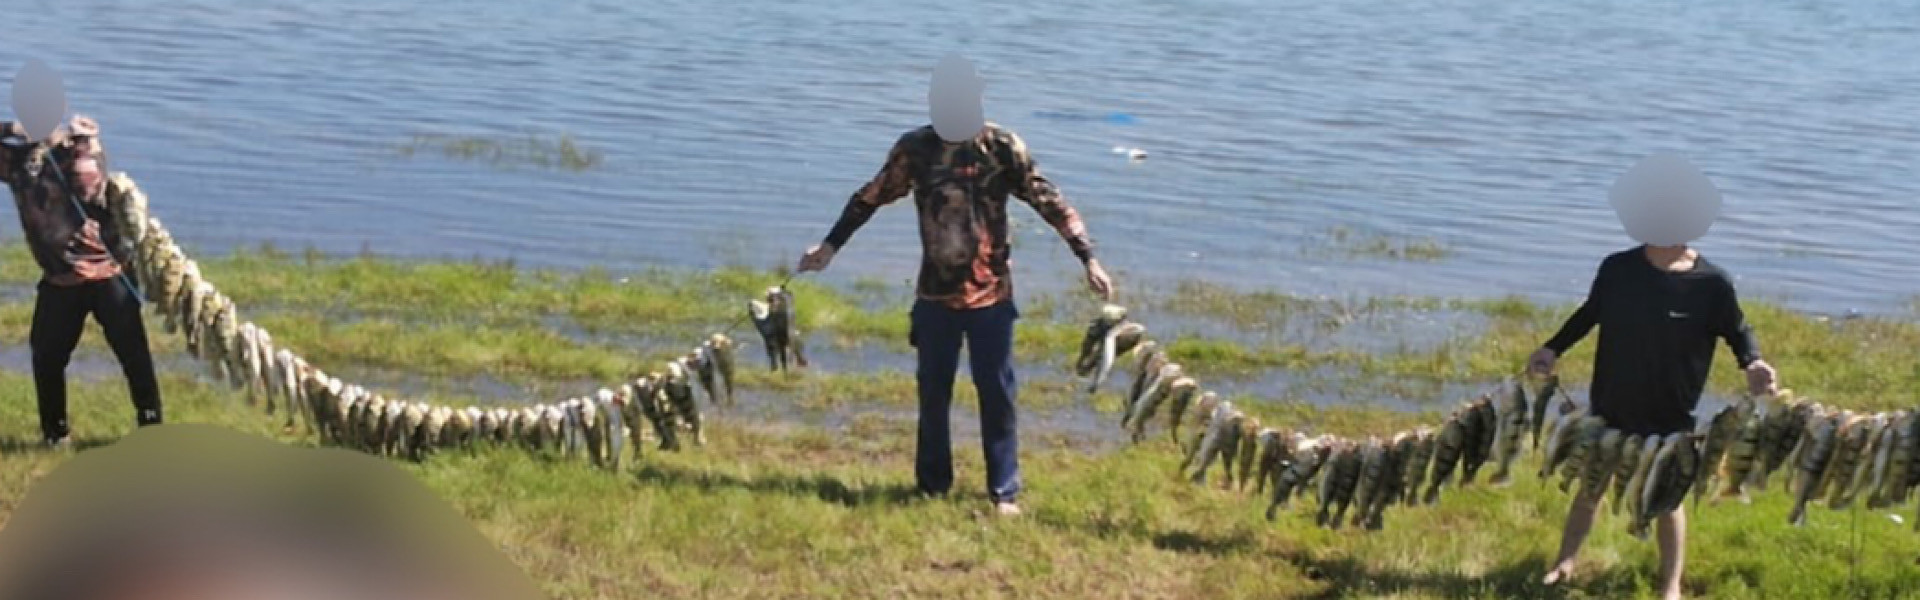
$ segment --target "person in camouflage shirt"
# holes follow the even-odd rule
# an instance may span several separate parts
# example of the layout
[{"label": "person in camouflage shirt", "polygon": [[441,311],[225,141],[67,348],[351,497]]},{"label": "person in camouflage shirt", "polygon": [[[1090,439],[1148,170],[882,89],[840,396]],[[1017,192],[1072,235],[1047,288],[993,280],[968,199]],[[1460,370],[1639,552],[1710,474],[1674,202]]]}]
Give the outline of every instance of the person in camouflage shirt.
[{"label": "person in camouflage shirt", "polygon": [[29,336],[42,433],[49,446],[65,446],[69,433],[65,372],[90,314],[101,324],[110,347],[122,366],[136,410],[136,425],[153,425],[162,422],[160,394],[137,293],[131,286],[131,273],[105,198],[105,154],[98,137],[98,124],[84,116],[76,116],[43,144],[28,140],[17,122],[0,123],[0,177],[11,189],[30,252],[42,271]]},{"label": "person in camouflage shirt", "polygon": [[1019,313],[1013,299],[1007,214],[1009,194],[1027,203],[1064,238],[1074,254],[1085,265],[1087,282],[1096,294],[1112,299],[1112,281],[1093,255],[1094,245],[1081,218],[1053,183],[1043,176],[1020,137],[1006,128],[987,122],[971,140],[948,141],[930,125],[907,132],[894,143],[880,172],[849,199],[842,213],[822,243],[808,249],[798,269],[820,271],[878,209],[912,193],[918,212],[923,255],[911,320],[910,340],[918,352],[919,429],[915,476],[922,492],[937,495],[947,492],[953,480],[948,411],[963,340],[969,348],[973,378],[979,397],[989,494],[1001,514],[1019,514],[1015,498],[1020,489],[1014,404],[1016,382],[1012,359],[1013,328]]}]

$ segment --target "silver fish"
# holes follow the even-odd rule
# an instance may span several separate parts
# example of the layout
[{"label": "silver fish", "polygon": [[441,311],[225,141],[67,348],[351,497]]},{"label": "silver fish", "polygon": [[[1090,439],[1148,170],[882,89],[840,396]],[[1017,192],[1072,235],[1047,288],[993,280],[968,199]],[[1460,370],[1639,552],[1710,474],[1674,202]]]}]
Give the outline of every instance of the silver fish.
[{"label": "silver fish", "polygon": [[1260,420],[1253,416],[1247,416],[1241,423],[1237,455],[1238,465],[1229,481],[1241,491],[1245,491],[1250,479],[1253,479],[1252,471],[1258,456],[1259,448],[1258,434],[1262,428]]},{"label": "silver fish", "polygon": [[1677,434],[1669,437],[1657,454],[1644,484],[1635,518],[1630,525],[1629,532],[1637,538],[1645,539],[1653,520],[1679,509],[1699,472],[1699,447],[1693,434]]},{"label": "silver fish", "polygon": [[1145,424],[1152,416],[1150,410],[1165,401],[1169,392],[1169,384],[1182,377],[1182,366],[1176,363],[1169,363],[1161,366],[1158,372],[1152,375],[1139,395],[1130,399],[1123,415],[1122,427],[1131,432],[1143,431]]},{"label": "silver fish", "polygon": [[1356,518],[1356,525],[1368,531],[1377,531],[1383,528],[1385,509],[1398,501],[1403,490],[1404,464],[1412,451],[1415,440],[1411,432],[1402,432],[1397,434],[1385,444],[1379,475],[1369,495],[1362,498],[1364,511]]},{"label": "silver fish", "polygon": [[595,394],[598,411],[602,416],[599,434],[605,442],[604,460],[606,468],[617,472],[621,469],[627,436],[625,416],[623,409],[622,395],[610,389],[602,388]]},{"label": "silver fish", "polygon": [[1848,471],[1836,473],[1835,487],[1829,498],[1829,507],[1839,511],[1851,506],[1859,489],[1863,487],[1871,477],[1876,442],[1882,438],[1882,434],[1888,425],[1890,415],[1876,414],[1863,423],[1864,431],[1860,433],[1861,440],[1847,455],[1851,469]]},{"label": "silver fish", "polygon": [[1189,465],[1194,467],[1191,477],[1194,483],[1204,483],[1206,470],[1213,457],[1218,453],[1230,426],[1230,421],[1238,412],[1231,401],[1220,401],[1213,409],[1207,420],[1205,431],[1193,452],[1182,466],[1183,471]]},{"label": "silver fish", "polygon": [[1889,463],[1886,477],[1882,485],[1881,499],[1885,500],[1875,507],[1870,501],[1869,508],[1881,508],[1905,503],[1910,486],[1906,485],[1910,472],[1915,466],[1913,461],[1917,440],[1920,440],[1920,430],[1914,426],[1920,422],[1920,413],[1909,412],[1896,431],[1893,447],[1889,454]]},{"label": "silver fish", "polygon": [[1147,340],[1141,344],[1138,351],[1140,358],[1134,372],[1134,379],[1122,403],[1123,416],[1122,427],[1127,427],[1136,409],[1135,404],[1154,377],[1158,375],[1161,368],[1170,361],[1155,341]]},{"label": "silver fish", "polygon": [[1621,444],[1614,462],[1613,482],[1611,500],[1612,512],[1617,515],[1621,513],[1622,506],[1626,503],[1627,490],[1640,463],[1641,454],[1648,441],[1647,437],[1640,435],[1628,435]]},{"label": "silver fish", "polygon": [[1827,470],[1823,475],[1818,497],[1824,497],[1830,507],[1838,502],[1848,487],[1874,431],[1879,428],[1874,425],[1878,415],[1852,415],[1842,425],[1838,433],[1840,439]]},{"label": "silver fish", "polygon": [[668,363],[667,377],[662,386],[664,392],[675,417],[684,422],[690,429],[694,445],[703,447],[706,443],[700,411],[693,401],[693,395],[689,378],[689,370],[683,361],[673,361]]},{"label": "silver fish", "polygon": [[710,336],[706,344],[719,376],[721,380],[726,399],[725,405],[730,407],[735,405],[734,385],[736,369],[735,364],[735,342],[725,334],[715,333]]},{"label": "silver fish", "polygon": [[1124,307],[1113,304],[1104,304],[1099,313],[1090,324],[1083,338],[1078,355],[1075,361],[1075,376],[1086,377],[1093,375],[1098,367],[1105,349],[1110,348],[1111,332],[1127,320],[1128,314]]},{"label": "silver fish", "polygon": [[1431,428],[1423,426],[1416,429],[1414,447],[1408,455],[1403,467],[1404,478],[1402,498],[1407,506],[1415,505],[1421,500],[1419,492],[1423,489],[1437,450],[1438,433]]},{"label": "silver fish", "polygon": [[1604,426],[1604,421],[1598,417],[1588,415],[1583,409],[1563,416],[1558,419],[1563,424],[1555,427],[1546,445],[1546,455],[1538,476],[1544,481],[1549,479],[1564,463],[1569,467],[1565,472],[1578,473],[1580,466],[1579,461],[1583,461],[1590,446],[1582,447],[1582,443],[1596,440],[1588,434],[1595,428]]},{"label": "silver fish", "polygon": [[[1605,496],[1618,469],[1618,464],[1625,456],[1627,447],[1632,443],[1630,437],[1615,429],[1604,427],[1588,433],[1595,440],[1587,452],[1586,461],[1581,470],[1578,498],[1597,500]],[[1568,486],[1563,485],[1562,490],[1566,490]]]},{"label": "silver fish", "polygon": [[1361,445],[1348,441],[1336,447],[1328,459],[1327,472],[1322,476],[1320,490],[1320,507],[1316,524],[1333,529],[1339,528],[1351,503],[1361,476],[1366,452]]},{"label": "silver fish", "polygon": [[1728,447],[1723,463],[1721,476],[1726,483],[1720,494],[1720,498],[1740,497],[1744,502],[1747,497],[1746,489],[1751,471],[1759,460],[1762,438],[1766,429],[1766,420],[1772,408],[1768,397],[1748,396],[1742,400],[1742,412],[1746,413],[1737,434]]},{"label": "silver fish", "polygon": [[1702,471],[1695,483],[1694,498],[1697,505],[1699,498],[1709,492],[1721,469],[1722,460],[1728,448],[1735,440],[1746,417],[1745,404],[1731,404],[1716,413],[1707,426],[1701,463]]},{"label": "silver fish", "polygon": [[1255,437],[1258,448],[1255,463],[1255,471],[1252,477],[1254,485],[1254,494],[1261,494],[1272,480],[1278,476],[1276,472],[1285,459],[1288,449],[1285,444],[1287,436],[1280,431],[1270,427],[1263,427]]},{"label": "silver fish", "polygon": [[749,302],[750,318],[762,338],[771,366],[775,370],[790,370],[792,366],[806,367],[807,363],[795,313],[795,301],[791,291],[778,286],[768,288],[763,299]]},{"label": "silver fish", "polygon": [[1649,436],[1644,439],[1642,448],[1637,456],[1637,463],[1625,487],[1625,491],[1620,502],[1615,505],[1614,512],[1618,515],[1624,507],[1629,516],[1639,514],[1639,507],[1644,491],[1644,486],[1654,461],[1663,446],[1675,436]]},{"label": "silver fish", "polygon": [[1893,413],[1875,445],[1874,458],[1870,479],[1864,489],[1868,492],[1867,505],[1869,509],[1884,508],[1888,503],[1888,489],[1891,479],[1904,476],[1898,472],[1896,449],[1899,444],[1899,439],[1909,428],[1909,421],[1913,416],[1906,411],[1902,410]]},{"label": "silver fish", "polygon": [[1827,413],[1814,416],[1803,438],[1805,440],[1795,466],[1801,473],[1796,480],[1795,503],[1788,517],[1789,524],[1797,526],[1804,524],[1806,504],[1819,496],[1819,487],[1837,446],[1839,428],[1852,417],[1841,413]]},{"label": "silver fish", "polygon": [[[1544,377],[1539,391],[1533,401],[1531,409],[1532,415],[1531,421],[1533,429],[1532,444],[1535,450],[1539,450],[1542,439],[1542,428],[1548,421],[1546,408],[1555,395],[1560,392],[1558,374],[1550,374]],[[1562,415],[1569,413],[1574,409],[1563,406]]]},{"label": "silver fish", "polygon": [[1270,503],[1266,513],[1267,520],[1272,521],[1276,518],[1278,510],[1287,506],[1294,492],[1310,484],[1318,473],[1331,448],[1326,438],[1310,439],[1302,433],[1295,432],[1282,441],[1290,446],[1286,459],[1276,475]]},{"label": "silver fish", "polygon": [[1757,490],[1765,490],[1769,478],[1786,464],[1802,433],[1814,404],[1797,400],[1790,389],[1780,389],[1774,395],[1779,403],[1778,418],[1769,422],[1769,429],[1763,437],[1764,446],[1761,450],[1761,464],[1753,484]]},{"label": "silver fish", "polygon": [[1185,407],[1199,392],[1198,383],[1191,377],[1177,376],[1168,383],[1159,387],[1155,392],[1146,399],[1146,403],[1132,423],[1132,439],[1136,444],[1144,439],[1145,428],[1158,411],[1158,407],[1171,397],[1181,410],[1175,411],[1171,418],[1178,418]]},{"label": "silver fish", "polygon": [[1451,481],[1452,476],[1462,460],[1467,445],[1471,442],[1467,430],[1468,417],[1462,412],[1456,410],[1445,422],[1436,439],[1434,456],[1431,468],[1431,482],[1423,498],[1424,504],[1431,505],[1437,502],[1440,490]]},{"label": "silver fish", "polygon": [[1491,485],[1505,485],[1511,481],[1511,466],[1521,449],[1521,444],[1528,427],[1528,404],[1523,383],[1510,377],[1506,382],[1510,390],[1496,397],[1494,403],[1496,429],[1493,447],[1495,470],[1488,480]]},{"label": "silver fish", "polygon": [[1110,376],[1117,360],[1136,347],[1147,331],[1143,325],[1132,322],[1125,322],[1114,327],[1102,341],[1097,366],[1085,391],[1090,394],[1096,393],[1098,389]]},{"label": "silver fish", "polygon": [[1469,418],[1465,422],[1468,426],[1469,441],[1461,455],[1460,476],[1459,485],[1463,487],[1472,484],[1478,472],[1493,456],[1498,431],[1498,416],[1491,397],[1485,397],[1472,404],[1466,414]]}]

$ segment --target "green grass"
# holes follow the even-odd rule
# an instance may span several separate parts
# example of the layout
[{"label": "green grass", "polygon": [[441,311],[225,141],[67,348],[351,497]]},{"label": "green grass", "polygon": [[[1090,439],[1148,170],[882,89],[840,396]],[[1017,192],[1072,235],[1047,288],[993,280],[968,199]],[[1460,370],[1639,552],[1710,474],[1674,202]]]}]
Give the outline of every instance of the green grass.
[{"label": "green grass", "polygon": [[[1437,506],[1395,509],[1382,532],[1316,529],[1311,499],[1298,501],[1273,524],[1261,518],[1262,499],[1174,480],[1174,454],[1163,440],[1111,453],[1065,448],[1026,452],[1027,516],[1010,522],[985,516],[978,453],[961,443],[956,496],[943,500],[919,500],[910,493],[911,423],[876,417],[856,419],[842,430],[718,422],[709,447],[677,453],[654,452],[619,475],[500,449],[471,457],[444,453],[423,464],[397,463],[458,509],[557,598],[693,597],[1171,597],[1620,598],[1646,595],[1655,559],[1650,543],[1625,536],[1623,520],[1602,516],[1570,593],[1556,596],[1533,583],[1554,545],[1566,498],[1523,473],[1509,487],[1452,489]],[[1816,507],[1807,528],[1787,527],[1784,496],[1768,492],[1751,505],[1702,506],[1693,514],[1687,587],[1704,598],[1879,597],[1920,586],[1920,573],[1911,568],[1920,536],[1874,512],[1842,513]],[[0,519],[32,481],[58,466],[63,456],[18,450],[34,427],[28,402],[0,405],[0,441],[10,453],[0,464]],[[220,424],[273,437],[271,424],[226,393],[171,376],[166,383],[171,420]],[[76,426],[87,439],[112,439],[130,428],[123,388],[115,384],[80,384],[75,389]],[[1385,432],[1405,424],[1362,413],[1342,417],[1323,411],[1280,409],[1265,414],[1269,423],[1290,419],[1358,432]],[[31,383],[20,374],[0,373],[0,394],[28,398]]]},{"label": "green grass", "polygon": [[[653,454],[618,476],[504,450],[403,466],[450,502],[557,597],[1264,597],[1560,598],[1534,584],[1555,545],[1567,498],[1523,473],[1511,487],[1454,490],[1437,506],[1394,511],[1383,532],[1315,529],[1310,499],[1268,524],[1259,499],[1175,480],[1176,454],[1162,431],[1142,446],[1113,450],[1088,440],[1027,428],[1024,462],[1028,516],[1011,522],[986,517],[977,444],[957,439],[959,494],[948,500],[917,500],[910,495],[913,427],[898,409],[912,404],[911,375],[830,362],[794,376],[768,374],[756,347],[742,350],[742,387],[796,408],[846,416],[836,428],[744,421],[716,414],[708,448]],[[771,279],[747,268],[700,273],[542,272],[479,262],[406,262],[369,256],[341,259],[262,248],[208,261],[202,269],[275,337],[336,374],[404,372],[442,381],[481,375],[536,389],[573,389],[645,369],[737,317],[738,305]],[[1482,321],[1435,346],[1374,354],[1295,343],[1172,336],[1174,356],[1204,381],[1224,373],[1331,371],[1370,387],[1425,381],[1479,381],[1513,371],[1570,310],[1505,298],[1478,300],[1394,299],[1331,301],[1190,285],[1141,305],[1155,311],[1231,324],[1271,322],[1304,314],[1338,323],[1396,318],[1408,311],[1453,311]],[[1877,511],[1837,512],[1816,506],[1807,528],[1785,526],[1786,500],[1776,488],[1749,505],[1702,506],[1693,516],[1686,585],[1703,598],[1879,597],[1920,587],[1920,536]],[[1920,331],[1909,321],[1860,319],[1834,324],[1753,302],[1748,312],[1785,384],[1817,400],[1861,408],[1915,406],[1920,373],[1910,356]],[[799,280],[802,326],[843,351],[904,352],[904,307],[871,282],[847,292]],[[1084,329],[1078,309],[1040,299],[1022,331],[1022,356],[1054,358],[1028,369],[1021,401],[1031,414],[1087,410],[1057,369]],[[1369,407],[1315,408],[1283,389],[1232,397],[1266,425],[1353,436],[1384,435],[1437,421],[1445,402],[1419,413]],[[1655,562],[1652,544],[1626,537],[1622,520],[1603,516],[1567,598],[1621,598],[1647,594]],[[0,520],[35,478],[58,466],[63,457],[23,450],[36,430],[29,377],[0,369],[0,429]],[[171,420],[219,424],[277,437],[273,424],[233,394],[176,371],[163,377]],[[124,388],[117,381],[74,385],[75,426],[83,438],[111,441],[131,426]],[[0,344],[23,345],[30,307],[0,302]],[[1093,402],[1090,419],[1111,422],[1131,361]],[[0,250],[0,282],[31,281],[22,250]],[[1591,339],[1564,358],[1563,371],[1576,384],[1590,366]],[[1739,380],[1723,356],[1713,386],[1731,391]],[[155,347],[177,356],[178,338],[157,334]],[[102,358],[105,346],[90,332],[82,352]],[[971,405],[973,391],[962,380],[955,397]],[[449,403],[472,400],[456,392],[434,393]],[[735,306],[715,306],[711,298],[742,298]]]}]

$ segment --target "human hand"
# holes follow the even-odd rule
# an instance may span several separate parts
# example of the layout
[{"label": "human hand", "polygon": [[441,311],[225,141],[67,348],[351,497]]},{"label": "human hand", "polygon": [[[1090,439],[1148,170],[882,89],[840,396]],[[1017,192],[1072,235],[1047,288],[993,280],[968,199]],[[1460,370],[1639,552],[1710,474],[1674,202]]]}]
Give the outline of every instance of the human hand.
[{"label": "human hand", "polygon": [[1557,355],[1553,350],[1543,347],[1535,351],[1528,359],[1528,373],[1536,375],[1546,375],[1553,372],[1557,359]]},{"label": "human hand", "polygon": [[1091,290],[1108,302],[1112,302],[1116,295],[1111,279],[1102,266],[1094,259],[1089,259],[1086,264],[1086,275],[1088,284]]},{"label": "human hand", "polygon": [[1755,395],[1769,394],[1777,391],[1777,374],[1773,367],[1763,360],[1755,360],[1746,367],[1745,371],[1748,381],[1749,393]]},{"label": "human hand", "polygon": [[816,244],[806,251],[800,261],[797,270],[801,273],[825,270],[836,254],[836,249],[826,244]]}]

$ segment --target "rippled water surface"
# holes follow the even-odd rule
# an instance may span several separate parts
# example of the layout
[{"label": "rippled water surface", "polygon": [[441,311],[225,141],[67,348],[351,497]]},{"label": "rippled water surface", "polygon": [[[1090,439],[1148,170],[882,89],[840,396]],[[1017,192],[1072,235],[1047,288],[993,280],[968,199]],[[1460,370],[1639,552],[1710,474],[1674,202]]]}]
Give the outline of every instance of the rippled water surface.
[{"label": "rippled water surface", "polygon": [[[164,3],[21,0],[11,14],[0,66],[39,55],[66,74],[74,108],[101,118],[115,167],[135,173],[178,238],[202,254],[261,243],[437,257],[483,256],[556,267],[786,263],[824,233],[847,196],[878,168],[887,143],[923,121],[927,71],[942,52],[958,49],[976,60],[988,80],[988,116],[1021,131],[1043,165],[1089,218],[1104,260],[1129,283],[1192,277],[1307,294],[1533,295],[1558,301],[1578,297],[1602,254],[1630,245],[1604,202],[1604,187],[1639,154],[1671,149],[1691,154],[1727,193],[1727,214],[1700,247],[1738,277],[1744,292],[1823,311],[1905,312],[1920,287],[1920,171],[1920,4],[1893,1],[1569,2],[991,1],[933,10],[882,0],[825,2],[472,2],[188,0]],[[510,169],[394,150],[417,134],[503,137],[570,133],[604,158],[589,172]],[[884,211],[856,237],[829,277],[912,278],[918,253],[910,207],[906,202]],[[1029,212],[1015,253],[1026,291],[1073,283],[1071,255]],[[1448,250],[1438,262],[1307,251],[1337,228],[1395,240],[1433,239]],[[1143,147],[1152,157],[1136,165],[1110,152],[1114,146]],[[1133,122],[1060,116],[1121,113]]]}]

